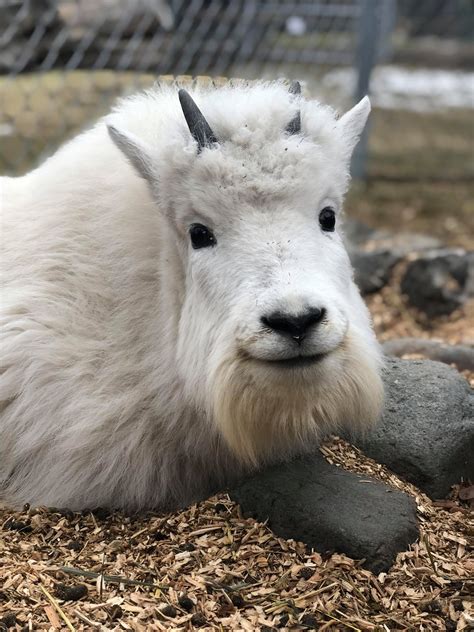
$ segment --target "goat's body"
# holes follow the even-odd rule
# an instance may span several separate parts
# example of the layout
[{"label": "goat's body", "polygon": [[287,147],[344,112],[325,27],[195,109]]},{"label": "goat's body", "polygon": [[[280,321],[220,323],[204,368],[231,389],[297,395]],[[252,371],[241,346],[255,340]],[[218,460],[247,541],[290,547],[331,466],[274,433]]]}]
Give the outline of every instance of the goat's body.
[{"label": "goat's body", "polygon": [[[167,244],[173,237],[144,180],[139,179],[111,142],[103,123],[70,142],[38,169],[22,178],[2,179],[0,328],[0,494],[16,505],[26,502],[79,508],[87,506],[160,507],[184,504],[228,481],[246,469],[228,448],[217,429],[183,383],[176,348],[184,290],[182,265]],[[133,117],[119,111],[118,119],[142,138],[159,139],[164,132],[164,121],[180,117],[170,94],[164,96],[159,109],[143,100],[135,105]]]},{"label": "goat's body", "polygon": [[[109,141],[104,126],[90,132],[65,147],[42,166],[25,177],[2,181],[1,260],[1,357],[0,398],[3,402],[0,425],[0,480],[4,481],[6,496],[17,501],[75,507],[110,505],[111,498],[129,508],[187,502],[210,486],[203,472],[223,473],[221,449],[209,426],[197,434],[192,427],[203,420],[174,399],[182,397],[174,368],[172,324],[160,308],[159,256],[164,228],[145,183],[136,176]],[[64,185],[56,180],[58,171],[71,174]],[[85,159],[78,157],[78,140]],[[89,195],[91,190],[101,192],[97,197]],[[162,282],[172,285],[172,278]]]}]

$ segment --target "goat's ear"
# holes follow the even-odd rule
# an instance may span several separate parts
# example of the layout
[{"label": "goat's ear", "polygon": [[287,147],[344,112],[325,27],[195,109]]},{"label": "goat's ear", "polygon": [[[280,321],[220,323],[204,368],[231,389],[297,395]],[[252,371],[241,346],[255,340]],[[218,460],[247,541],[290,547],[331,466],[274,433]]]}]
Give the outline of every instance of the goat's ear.
[{"label": "goat's ear", "polygon": [[125,132],[118,129],[112,125],[107,125],[108,132],[113,142],[124,155],[137,172],[139,176],[146,180],[151,185],[154,181],[154,177],[152,165],[152,161],[149,148],[142,140],[129,132]]},{"label": "goat's ear", "polygon": [[363,99],[341,117],[338,122],[338,126],[341,130],[349,151],[351,153],[356,145],[365,127],[371,108],[369,97],[365,96]]}]

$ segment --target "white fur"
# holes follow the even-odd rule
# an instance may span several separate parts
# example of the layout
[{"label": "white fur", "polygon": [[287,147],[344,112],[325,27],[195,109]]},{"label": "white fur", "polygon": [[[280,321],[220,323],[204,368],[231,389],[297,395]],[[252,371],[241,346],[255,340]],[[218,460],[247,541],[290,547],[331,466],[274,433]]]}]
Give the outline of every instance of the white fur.
[{"label": "white fur", "polygon": [[[339,120],[330,108],[289,94],[282,82],[195,90],[192,94],[221,143],[198,154],[173,88],[160,87],[121,102],[110,116],[62,147],[53,157],[25,177],[1,180],[0,429],[0,484],[4,498],[15,506],[25,502],[74,508],[103,506],[129,509],[175,507],[204,496],[258,465],[314,449],[321,434],[344,425],[359,431],[377,419],[381,405],[380,356],[366,309],[353,282],[350,264],[341,239],[341,204],[347,187],[350,155],[371,107],[366,99]],[[262,326],[261,317],[276,309],[296,314],[307,305],[325,306],[327,316],[297,351],[294,342]],[[187,228],[196,221],[213,229],[218,245],[193,251]],[[284,368],[274,360],[325,352],[324,358],[306,367]],[[324,206],[332,206],[338,213],[336,232],[322,232],[317,217]],[[297,109],[301,108],[302,134],[289,136],[283,131]],[[125,140],[122,148],[144,178],[140,177],[108,135],[107,123]]]}]

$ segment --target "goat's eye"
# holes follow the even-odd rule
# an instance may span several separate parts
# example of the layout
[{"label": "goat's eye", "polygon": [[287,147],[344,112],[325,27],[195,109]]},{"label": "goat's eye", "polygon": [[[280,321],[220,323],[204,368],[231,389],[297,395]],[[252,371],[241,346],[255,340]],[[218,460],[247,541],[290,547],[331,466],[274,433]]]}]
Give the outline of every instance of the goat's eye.
[{"label": "goat's eye", "polygon": [[334,209],[327,207],[322,209],[319,215],[319,222],[321,227],[323,231],[330,232],[334,231],[336,221]]},{"label": "goat's eye", "polygon": [[215,238],[212,232],[205,226],[201,224],[197,223],[191,225],[189,231],[193,249],[198,249],[213,246],[217,243]]}]

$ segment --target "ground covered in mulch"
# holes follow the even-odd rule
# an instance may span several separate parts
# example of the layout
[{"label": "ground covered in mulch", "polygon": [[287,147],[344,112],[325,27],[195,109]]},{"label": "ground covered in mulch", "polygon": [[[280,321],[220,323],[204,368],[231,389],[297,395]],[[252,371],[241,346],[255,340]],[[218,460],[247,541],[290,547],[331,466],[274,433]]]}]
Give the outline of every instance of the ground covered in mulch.
[{"label": "ground covered in mulch", "polygon": [[222,494],[178,514],[129,517],[86,511],[79,514],[42,509],[29,509],[16,513],[5,510],[1,515],[0,565],[3,579],[0,602],[5,627],[17,620],[18,629],[123,630],[270,630],[274,629],[363,630],[468,630],[473,619],[474,560],[469,555],[468,542],[474,529],[465,487],[454,488],[451,500],[435,503],[342,440],[332,439],[321,448],[328,460],[353,471],[370,475],[416,498],[422,538],[407,552],[399,554],[391,571],[374,576],[359,563],[339,554],[324,558],[297,542],[277,538],[266,525],[242,518],[238,507]]},{"label": "ground covered in mulch", "polygon": [[[355,561],[337,553],[325,558],[300,543],[277,538],[266,525],[242,517],[238,506],[223,493],[178,514],[138,516],[108,515],[99,510],[79,513],[26,507],[22,513],[0,508],[0,629],[33,630],[243,630],[254,631],[315,629],[332,631],[460,631],[474,629],[474,560],[471,547],[474,535],[474,488],[467,482],[453,489],[450,499],[435,502],[339,438],[330,439],[321,448],[328,461],[352,471],[370,475],[415,497],[422,537],[409,551],[400,554],[390,571],[376,576],[363,568],[363,561]],[[435,339],[454,344],[470,344],[474,339],[474,305],[472,301],[450,316],[430,321],[408,306],[398,290],[404,263],[394,270],[392,283],[367,299],[379,340],[409,336]],[[474,373],[465,372],[465,376],[474,387]]]},{"label": "ground covered in mulch", "polygon": [[[238,506],[221,494],[180,513],[133,517],[88,510],[81,514],[27,507],[21,512],[0,509],[0,628],[24,630],[233,630],[312,629],[336,631],[356,630],[379,631],[406,630],[441,631],[470,630],[474,624],[474,559],[469,544],[474,536],[473,489],[466,483],[453,489],[450,499],[435,502],[340,439],[333,438],[321,447],[327,459],[338,466],[374,477],[415,497],[421,529],[421,539],[406,552],[400,554],[390,571],[376,576],[363,568],[363,563],[338,554],[323,558],[300,543],[277,538],[266,525],[242,517]],[[417,313],[407,309],[397,291],[395,283],[368,299],[379,336],[383,339],[403,335],[425,336],[458,343],[473,338],[472,304],[444,319],[428,325]],[[474,375],[465,375],[474,384]]]}]

